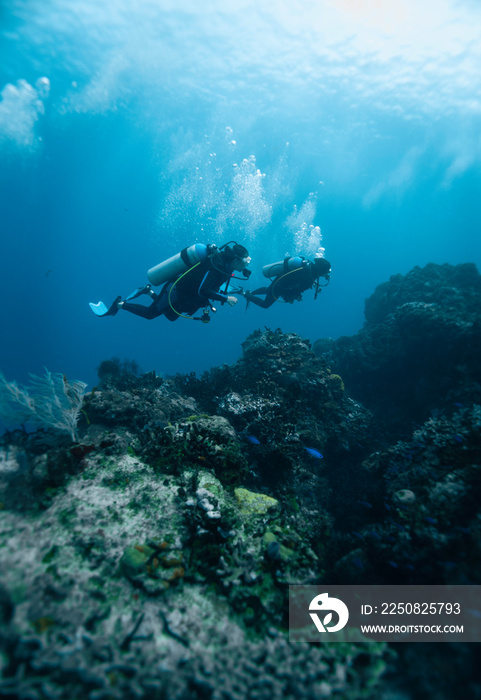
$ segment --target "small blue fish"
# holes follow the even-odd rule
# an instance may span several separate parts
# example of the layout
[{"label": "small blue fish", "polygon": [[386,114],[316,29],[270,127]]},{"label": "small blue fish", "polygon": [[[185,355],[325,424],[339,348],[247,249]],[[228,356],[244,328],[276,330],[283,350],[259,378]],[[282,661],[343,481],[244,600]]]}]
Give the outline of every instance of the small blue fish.
[{"label": "small blue fish", "polygon": [[388,504],[384,502],[384,505],[387,510],[390,511],[391,509],[390,505],[388,505]]},{"label": "small blue fish", "polygon": [[458,408],[462,408],[463,406],[463,404],[459,402],[454,402],[454,404],[453,405]]},{"label": "small blue fish", "polygon": [[396,562],[388,560],[387,562],[390,566],[394,568],[398,568],[398,564]]},{"label": "small blue fish", "polygon": [[454,438],[457,442],[462,443],[464,441],[462,436],[458,435],[455,435]]},{"label": "small blue fish", "polygon": [[258,445],[260,444],[260,441],[255,437],[251,435],[249,435],[248,434],[247,439],[251,444]]},{"label": "small blue fish", "polygon": [[366,501],[359,500],[356,502],[364,507],[368,508],[372,508],[373,507],[372,504]]},{"label": "small blue fish", "polygon": [[313,457],[317,459],[322,459],[323,457],[323,455],[317,450],[313,448],[305,447],[303,448]]},{"label": "small blue fish", "polygon": [[424,520],[430,524],[436,524],[437,521],[433,518],[429,516],[425,516]]}]

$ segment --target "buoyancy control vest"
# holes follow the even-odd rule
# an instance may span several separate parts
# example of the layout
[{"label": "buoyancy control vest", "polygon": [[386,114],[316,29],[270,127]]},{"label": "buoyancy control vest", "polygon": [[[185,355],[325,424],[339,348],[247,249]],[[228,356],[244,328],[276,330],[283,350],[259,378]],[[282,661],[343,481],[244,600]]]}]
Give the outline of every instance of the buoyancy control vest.
[{"label": "buoyancy control vest", "polygon": [[310,288],[315,282],[315,278],[312,273],[312,262],[299,256],[294,257],[287,257],[282,261],[264,266],[263,271],[264,276],[272,280],[271,290],[274,297],[278,302],[282,297],[286,302],[291,303],[295,300],[300,300],[302,292]]}]

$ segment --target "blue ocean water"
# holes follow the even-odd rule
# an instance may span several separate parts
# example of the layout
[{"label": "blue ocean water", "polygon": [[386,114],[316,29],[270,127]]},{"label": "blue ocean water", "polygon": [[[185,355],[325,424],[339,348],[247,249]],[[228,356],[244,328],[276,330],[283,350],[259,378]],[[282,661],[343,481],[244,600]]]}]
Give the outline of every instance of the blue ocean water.
[{"label": "blue ocean water", "polygon": [[[473,0],[364,0],[275,0],[271,2],[168,0],[110,1],[8,0],[0,8],[0,211],[1,243],[0,368],[9,380],[27,381],[29,373],[42,374],[43,367],[95,385],[99,362],[110,357],[136,360],[143,370],[167,374],[204,370],[239,358],[245,337],[258,327],[280,328],[312,340],[353,334],[362,327],[364,299],[389,277],[429,263],[481,262],[481,128],[481,6]],[[104,319],[93,316],[87,302],[109,302],[146,282],[147,269],[194,242],[221,244],[233,239],[249,248],[253,273],[245,287],[252,289],[264,283],[260,268],[290,253],[312,257],[322,249],[332,265],[332,281],[315,301],[313,292],[306,292],[302,303],[278,304],[267,310],[251,306],[220,307],[208,325],[188,321],[146,320],[123,313]]]}]

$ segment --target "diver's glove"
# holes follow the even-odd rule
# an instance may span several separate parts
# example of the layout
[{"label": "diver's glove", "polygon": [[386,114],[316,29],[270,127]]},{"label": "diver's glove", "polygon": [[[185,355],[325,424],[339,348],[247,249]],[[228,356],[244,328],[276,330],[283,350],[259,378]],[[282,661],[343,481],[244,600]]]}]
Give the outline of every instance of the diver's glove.
[{"label": "diver's glove", "polygon": [[232,296],[228,296],[226,300],[227,302],[230,306],[234,306],[237,302],[238,300],[237,298]]}]

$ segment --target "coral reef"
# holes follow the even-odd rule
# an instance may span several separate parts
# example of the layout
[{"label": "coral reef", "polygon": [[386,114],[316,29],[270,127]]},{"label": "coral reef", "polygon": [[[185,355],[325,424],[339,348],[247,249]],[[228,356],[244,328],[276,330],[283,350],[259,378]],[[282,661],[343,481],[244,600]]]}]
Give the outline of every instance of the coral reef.
[{"label": "coral reef", "polygon": [[449,410],[464,402],[481,402],[481,278],[474,264],[450,265],[427,264],[424,268],[416,267],[406,275],[396,275],[376,288],[374,294],[365,301],[366,324],[355,336],[316,341],[314,348],[316,354],[328,361],[333,370],[341,375],[349,393],[374,411],[389,430],[411,431],[413,423],[428,419],[434,409]]},{"label": "coral reef", "polygon": [[[477,319],[480,288],[477,271],[470,265],[418,268],[381,286],[366,303],[367,325],[355,338],[311,344],[294,334],[267,329],[247,337],[240,361],[203,374],[160,378],[153,373],[141,375],[133,364],[110,360],[99,367],[99,385],[85,397],[77,444],[53,439],[49,431],[6,433],[0,447],[0,697],[30,700],[114,699],[203,700],[362,698],[433,698],[444,700],[454,697],[461,677],[466,700],[480,697],[481,685],[475,675],[477,645],[423,645],[347,642],[340,644],[288,644],[288,586],[297,583],[388,584],[472,584],[481,580],[481,403],[478,399]],[[436,338],[436,363],[426,346],[433,332]],[[417,391],[409,412],[408,389]]]}]

